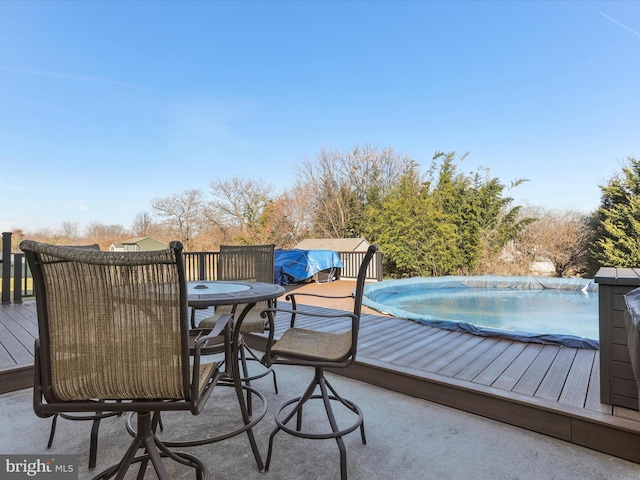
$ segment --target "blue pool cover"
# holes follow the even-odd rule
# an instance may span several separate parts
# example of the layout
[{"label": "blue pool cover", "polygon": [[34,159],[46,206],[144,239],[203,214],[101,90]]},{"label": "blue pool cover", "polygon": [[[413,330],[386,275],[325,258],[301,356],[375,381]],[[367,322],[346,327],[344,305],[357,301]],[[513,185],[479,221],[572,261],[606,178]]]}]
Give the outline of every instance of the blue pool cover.
[{"label": "blue pool cover", "polygon": [[[508,277],[487,275],[472,277],[456,276],[434,277],[420,277],[398,280],[389,280],[365,285],[363,304],[378,311],[402,318],[413,320],[426,325],[483,336],[489,336],[521,341],[546,344],[553,344],[579,348],[599,349],[599,342],[593,339],[572,335],[549,333],[537,333],[480,326],[469,323],[431,315],[414,313],[393,306],[392,297],[402,292],[412,291],[427,291],[427,289],[467,289],[471,287],[490,289],[542,290],[546,289],[563,290],[586,293],[597,292],[597,285],[591,280],[577,278],[577,279],[539,277]],[[423,301],[428,305],[428,299]]]},{"label": "blue pool cover", "polygon": [[307,280],[317,273],[326,270],[330,270],[336,268],[343,268],[343,264],[337,252],[329,250],[308,250],[294,249],[288,250],[276,249],[275,254],[274,266],[275,272],[275,282],[282,285],[294,284]]}]

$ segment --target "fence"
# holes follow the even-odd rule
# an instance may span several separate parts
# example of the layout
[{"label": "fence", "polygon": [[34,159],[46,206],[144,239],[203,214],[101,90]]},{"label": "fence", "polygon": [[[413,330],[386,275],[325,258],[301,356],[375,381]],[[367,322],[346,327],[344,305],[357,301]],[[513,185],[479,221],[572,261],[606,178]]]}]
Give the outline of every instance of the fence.
[{"label": "fence", "polygon": [[[31,274],[26,263],[23,253],[11,253],[11,232],[4,232],[2,236],[2,275],[1,290],[2,304],[19,303],[25,298],[34,296],[31,280]],[[219,252],[185,252],[184,256],[187,281],[208,281],[217,279],[218,258]],[[355,279],[366,252],[337,252],[345,266],[338,271],[337,277],[344,279]],[[382,272],[382,253],[378,251],[367,269],[366,280],[381,281],[383,277]],[[10,298],[13,291],[13,300]]]},{"label": "fence", "polygon": [[[217,279],[217,269],[219,252],[184,252],[186,275],[188,281],[208,281]],[[366,252],[337,252],[342,260],[344,267],[338,271],[337,278],[348,279],[355,279]],[[367,271],[366,279],[380,281],[382,280],[382,252],[377,252]]]}]

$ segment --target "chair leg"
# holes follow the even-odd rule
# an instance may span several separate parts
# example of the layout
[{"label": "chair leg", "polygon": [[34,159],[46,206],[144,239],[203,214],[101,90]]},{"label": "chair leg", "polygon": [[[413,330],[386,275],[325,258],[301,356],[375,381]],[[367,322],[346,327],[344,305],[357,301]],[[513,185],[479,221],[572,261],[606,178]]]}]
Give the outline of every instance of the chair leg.
[{"label": "chair leg", "polygon": [[[242,368],[243,376],[242,380],[245,381],[246,385],[250,387],[251,385],[251,379],[248,372],[248,368],[246,354],[246,348],[243,341],[239,349],[241,366]],[[246,402],[248,414],[250,417],[252,414],[252,403],[251,392],[247,390],[247,398]]]},{"label": "chair leg", "polygon": [[47,449],[49,449],[52,445],[54,438],[57,424],[58,414],[54,414],[52,418],[52,420],[49,439],[48,438]]},{"label": "chair leg", "polygon": [[162,419],[160,411],[157,411],[153,413],[152,418],[152,429],[154,434],[158,432],[158,426],[161,432],[164,430]]},{"label": "chair leg", "polygon": [[[324,381],[327,387],[332,391],[333,397],[328,398],[333,398],[341,402],[345,407],[349,409],[356,414],[360,413],[359,412],[359,408],[352,402],[342,398],[336,391],[329,382],[325,377]],[[365,434],[364,419],[360,424],[361,439],[363,444],[366,444],[366,436]]]},{"label": "chair leg", "polygon": [[[271,373],[273,377],[274,388],[275,394],[279,394],[277,383],[276,373],[274,369],[265,366],[267,370],[265,373],[251,377],[251,379],[256,379]],[[248,359],[248,360],[257,362],[264,366],[264,363],[258,357],[247,345],[243,342],[241,346],[242,350],[246,350],[249,354],[251,358]]]},{"label": "chair leg", "polygon": [[[277,379],[275,370],[271,367],[266,367],[262,361],[257,356],[243,341],[240,345],[239,348],[240,363],[242,372],[242,380],[247,386],[251,387],[251,381],[265,376],[270,373],[273,375],[274,390],[277,395],[278,393]],[[254,361],[266,368],[266,371],[260,374],[250,376],[248,366],[248,361]],[[247,393],[247,408],[250,417],[252,414],[252,400],[250,390]],[[249,357],[246,356],[248,352]]]},{"label": "chair leg", "polygon": [[[316,367],[315,375],[302,397],[295,398],[284,403],[275,414],[276,427],[270,435],[265,471],[269,470],[275,435],[281,430],[297,437],[311,439],[326,439],[335,438],[340,454],[341,480],[347,480],[347,458],[346,449],[342,437],[360,427],[362,443],[366,444],[363,415],[361,409],[354,403],[339,396],[335,390],[324,376],[323,367]],[[322,399],[326,414],[331,427],[331,433],[307,433],[302,431],[302,413],[305,403],[313,399]],[[356,422],[343,429],[339,428],[331,405],[331,401],[338,401],[357,416]],[[281,421],[280,416],[286,408],[294,403],[296,405]],[[288,427],[287,423],[296,415],[296,424],[295,429]],[[313,395],[317,386],[320,390],[320,395]]]},{"label": "chair leg", "polygon": [[[209,472],[205,465],[197,458],[192,455],[180,452],[172,452],[155,436],[152,426],[153,422],[151,412],[138,412],[136,434],[130,446],[121,461],[116,465],[109,468],[96,476],[93,480],[105,480],[111,478],[122,479],[132,464],[140,462],[140,469],[137,476],[140,480],[143,476],[149,461],[153,467],[159,480],[167,480],[171,479],[162,461],[162,457],[168,457],[182,464],[196,469],[198,480],[209,480]],[[139,456],[135,456],[140,448],[144,448],[146,454]]]},{"label": "chair leg", "polygon": [[[337,425],[331,404],[330,398],[327,391],[327,388],[324,377],[318,378],[322,398],[329,422],[334,433],[339,433],[339,429]],[[340,462],[341,480],[347,480],[347,468],[346,449],[341,435],[337,435],[335,439],[338,445],[340,456]]]},{"label": "chair leg", "polygon": [[193,307],[189,307],[191,308],[190,317],[190,321],[191,329],[195,329],[196,328],[195,321],[195,310],[197,310]]},{"label": "chair leg", "polygon": [[50,434],[47,445],[47,449],[51,447],[55,436],[58,418],[62,415],[64,418],[72,420],[92,420],[92,425],[90,437],[90,443],[88,469],[92,469],[96,467],[97,460],[98,436],[101,418],[118,414],[113,412],[113,414],[96,412],[95,417],[87,417],[87,416],[75,418],[61,414],[55,414],[52,419]]},{"label": "chair leg", "polygon": [[[268,451],[265,467],[265,471],[268,471],[272,454],[273,442],[275,436],[280,430],[285,429],[285,425],[289,422],[294,415],[297,415],[296,424],[296,431],[300,433],[302,422],[302,409],[305,403],[310,399],[317,385],[316,377],[314,377],[302,396],[288,401],[283,404],[275,415],[275,418],[277,425],[270,435]],[[284,420],[280,421],[279,418],[279,414],[288,406],[297,402],[297,404],[294,409],[290,412]]]},{"label": "chair leg", "polygon": [[[232,377],[232,379],[237,398],[239,403],[244,424],[249,426],[251,423],[250,415],[245,403],[242,385],[242,381],[239,377],[238,367],[237,362]],[[258,471],[264,471],[264,467],[255,438],[252,428],[248,428],[246,432],[249,440],[252,451],[258,467]],[[252,392],[248,392],[247,395],[250,396]]]},{"label": "chair leg", "polygon": [[89,466],[89,470],[95,468],[96,464],[97,451],[98,443],[98,434],[100,423],[100,418],[98,417],[93,420],[90,438]]},{"label": "chair leg", "polygon": [[272,368],[273,381],[274,385],[274,390],[276,395],[279,394],[277,383],[276,371]]},{"label": "chair leg", "polygon": [[[293,416],[297,414],[297,431],[300,431],[301,423],[301,412],[304,404],[312,395],[317,385],[314,379],[309,385],[302,397],[295,398],[283,404],[275,415],[277,425],[270,435],[269,442],[268,451],[265,466],[265,471],[268,471],[270,463],[273,447],[273,442],[276,434],[285,427],[282,427],[290,421]],[[285,407],[294,403],[297,402],[296,406],[287,416],[281,423],[278,416]]]}]

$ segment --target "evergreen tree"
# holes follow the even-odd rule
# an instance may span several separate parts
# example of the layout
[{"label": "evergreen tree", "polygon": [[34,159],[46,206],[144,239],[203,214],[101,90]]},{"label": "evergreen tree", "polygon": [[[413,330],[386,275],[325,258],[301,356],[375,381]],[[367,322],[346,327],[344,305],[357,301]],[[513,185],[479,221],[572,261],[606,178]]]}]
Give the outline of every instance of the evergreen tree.
[{"label": "evergreen tree", "polygon": [[628,163],[624,165],[621,172],[613,176],[606,185],[600,187],[602,193],[600,206],[596,214],[597,219],[596,238],[592,246],[591,252],[598,265],[616,267],[632,267],[640,265],[640,161],[633,158],[628,158]]},{"label": "evergreen tree", "polygon": [[392,276],[399,277],[407,277],[414,276],[423,269],[423,261],[427,257],[425,228],[422,224],[423,214],[426,204],[421,195],[421,182],[415,169],[401,177],[397,185],[392,189],[378,208],[368,207],[369,229],[368,236],[384,250],[384,272],[392,272]]},{"label": "evergreen tree", "polygon": [[503,197],[504,186],[498,179],[479,174],[466,175],[458,171],[455,161],[455,153],[439,153],[435,155],[427,181],[422,181],[415,168],[405,175],[394,189],[386,196],[378,209],[369,209],[369,237],[380,246],[385,255],[385,272],[392,277],[427,276],[438,276],[452,274],[466,274],[473,271],[485,249],[500,250],[529,220],[517,220],[518,207],[509,208],[512,199]]}]

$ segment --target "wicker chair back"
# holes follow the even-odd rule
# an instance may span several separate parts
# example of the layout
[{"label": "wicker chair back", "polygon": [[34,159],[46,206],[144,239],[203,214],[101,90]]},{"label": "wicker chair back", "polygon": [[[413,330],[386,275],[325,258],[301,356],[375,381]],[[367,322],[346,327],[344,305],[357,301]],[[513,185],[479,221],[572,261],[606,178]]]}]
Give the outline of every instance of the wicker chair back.
[{"label": "wicker chair back", "polygon": [[48,402],[100,399],[188,399],[190,380],[186,296],[182,251],[176,244],[167,250],[144,252],[107,252],[84,248],[58,246],[26,241],[22,245],[33,273],[39,318],[39,354],[42,364],[41,377],[43,394]]}]

